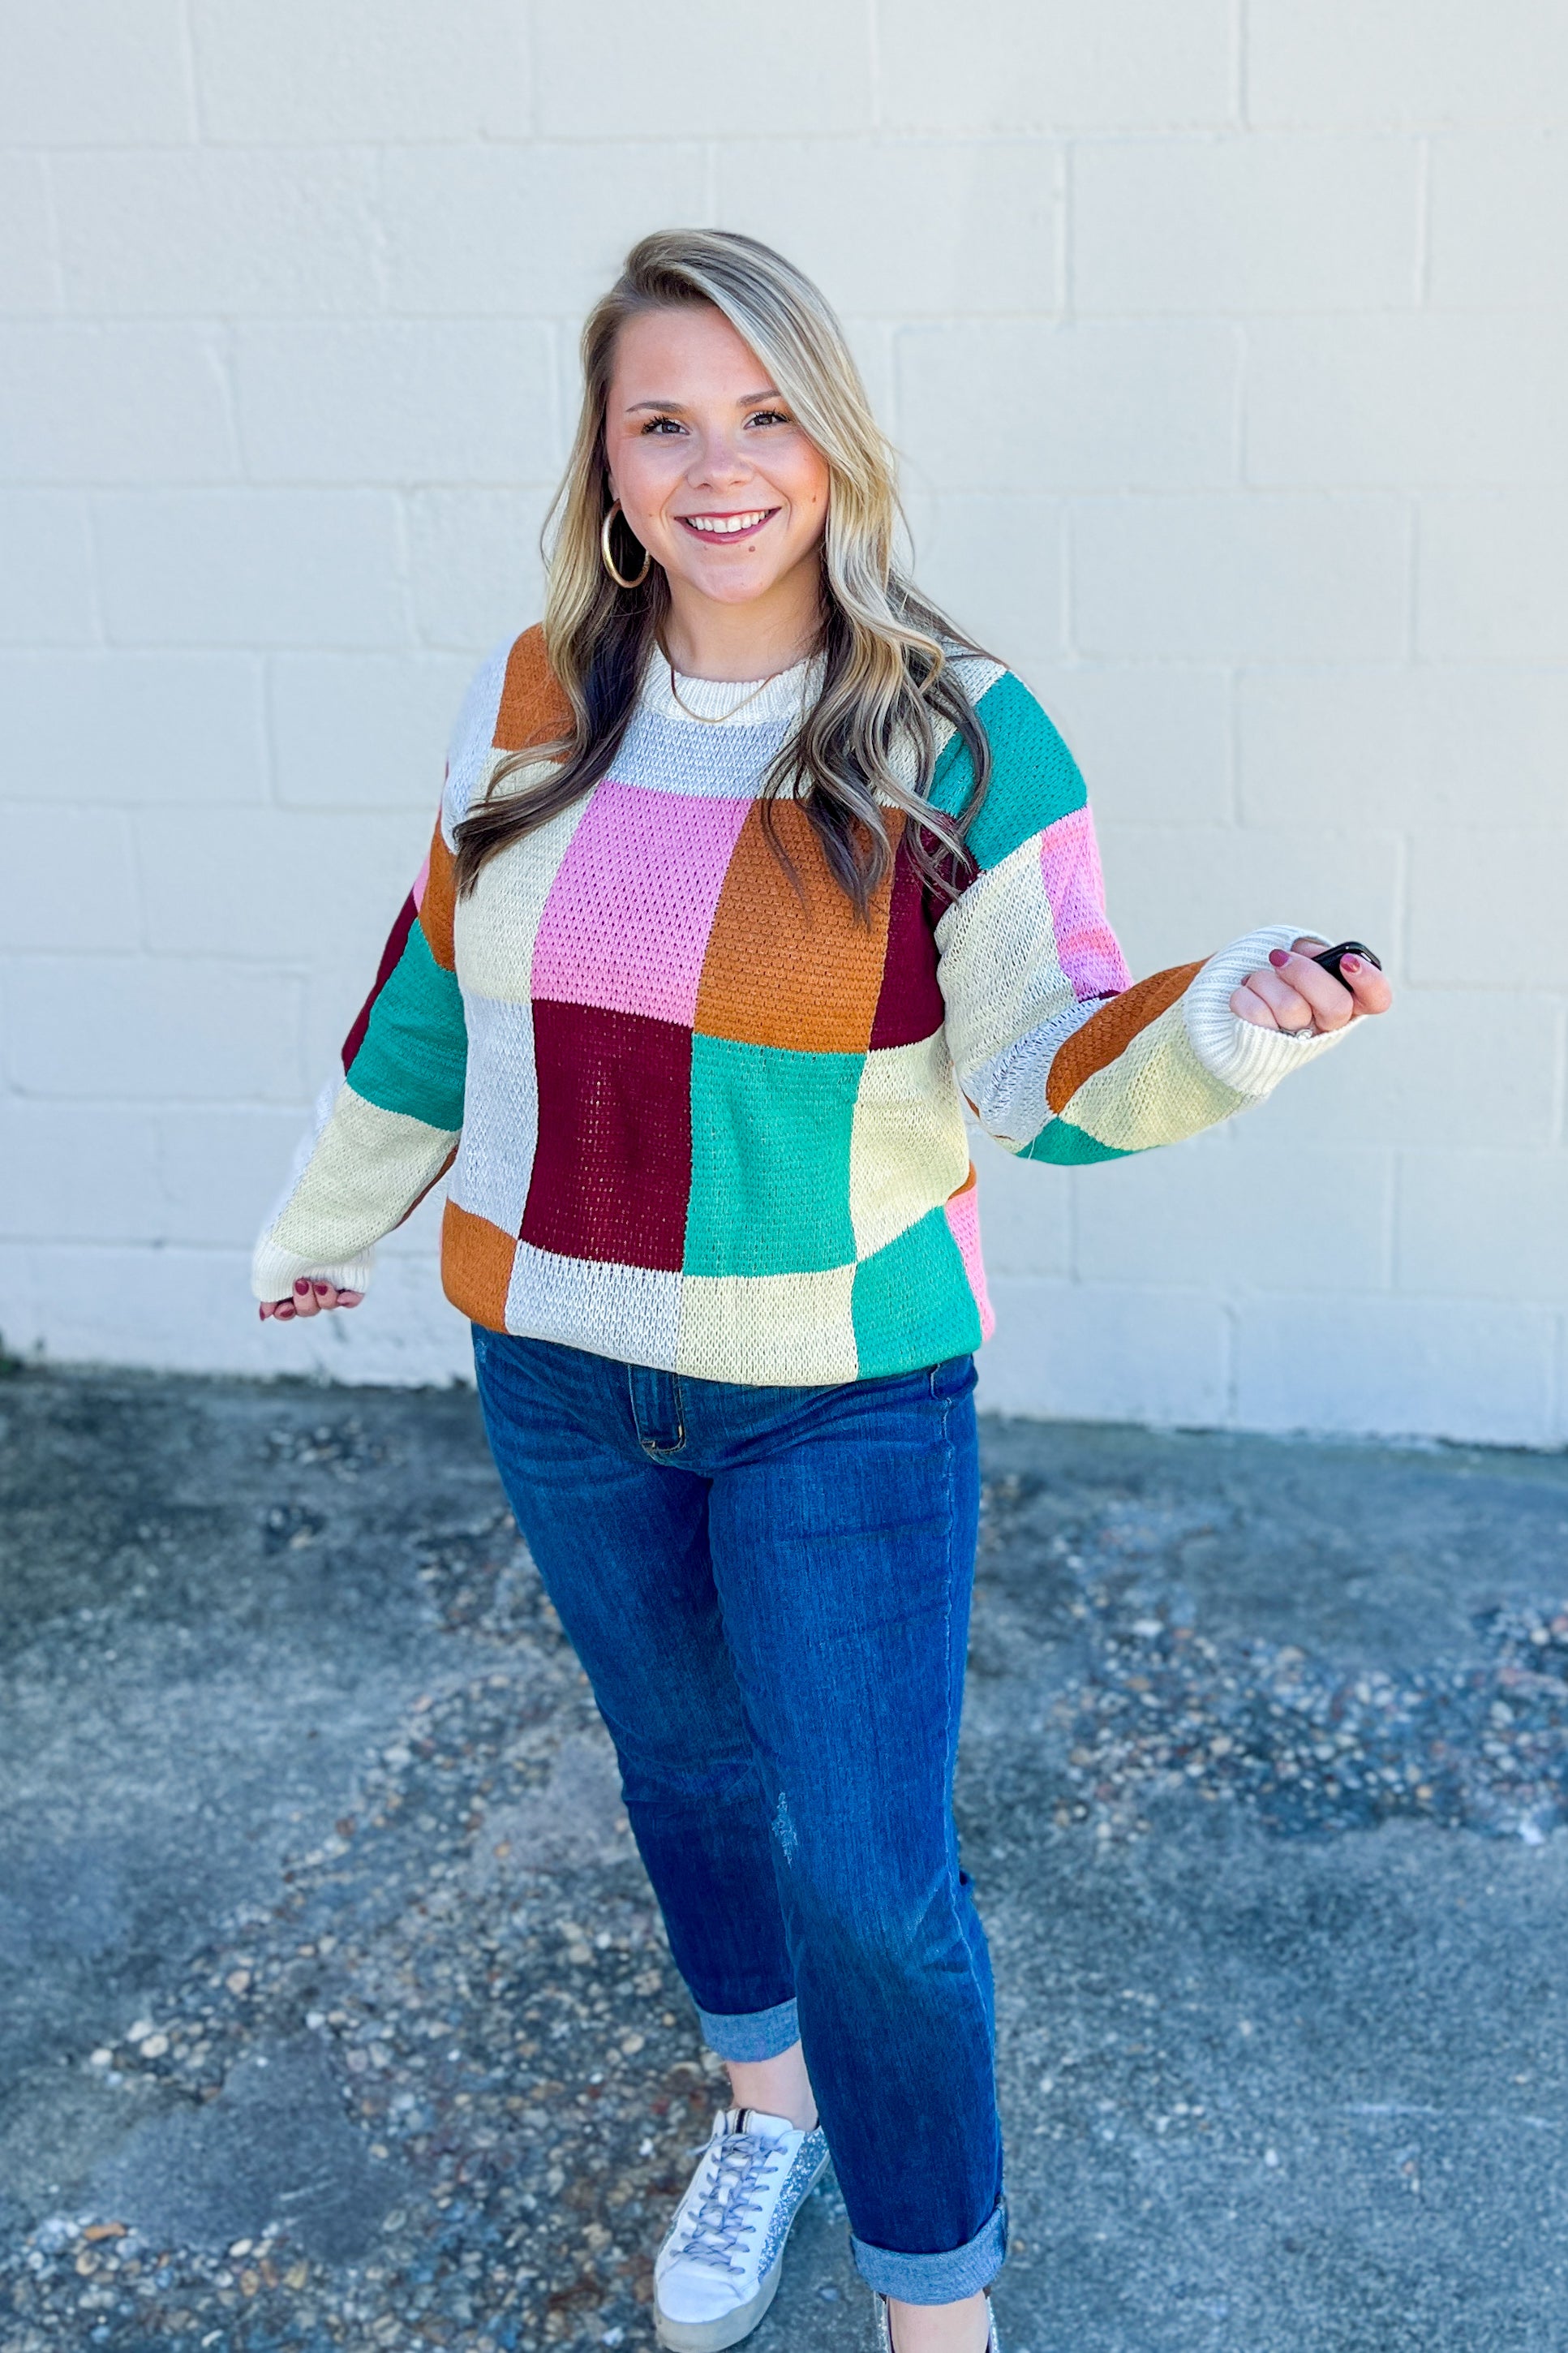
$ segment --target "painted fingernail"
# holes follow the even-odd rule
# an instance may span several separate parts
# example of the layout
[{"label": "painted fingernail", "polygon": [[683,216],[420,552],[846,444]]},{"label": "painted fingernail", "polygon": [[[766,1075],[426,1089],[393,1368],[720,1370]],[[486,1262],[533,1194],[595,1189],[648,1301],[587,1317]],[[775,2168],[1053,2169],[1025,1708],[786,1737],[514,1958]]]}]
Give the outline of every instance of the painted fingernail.
[{"label": "painted fingernail", "polygon": [[1342,974],[1356,974],[1364,968],[1363,960],[1359,955],[1348,955],[1342,957],[1340,961],[1340,969]]},{"label": "painted fingernail", "polygon": [[1269,953],[1269,964],[1277,968],[1281,968],[1288,965],[1290,960],[1290,953],[1279,947]]},{"label": "painted fingernail", "polygon": [[296,1312],[291,1303],[283,1301],[275,1307],[274,1314],[275,1320],[294,1320]]},{"label": "painted fingernail", "polygon": [[316,1280],[313,1284],[313,1288],[317,1295],[324,1296],[331,1287],[329,1283],[322,1280]]},{"label": "painted fingernail", "polygon": [[308,1295],[310,1289],[310,1283],[306,1278],[296,1279],[293,1288],[296,1295]]}]

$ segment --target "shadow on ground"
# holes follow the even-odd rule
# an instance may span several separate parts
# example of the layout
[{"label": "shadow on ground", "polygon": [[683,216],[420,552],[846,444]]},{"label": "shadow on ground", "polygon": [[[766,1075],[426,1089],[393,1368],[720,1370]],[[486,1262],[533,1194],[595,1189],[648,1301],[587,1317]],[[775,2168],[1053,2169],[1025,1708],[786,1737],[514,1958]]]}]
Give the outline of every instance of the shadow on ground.
[{"label": "shadow on ground", "polygon": [[[470,1396],[35,1373],[0,1388],[0,2301],[6,2353],[451,2348],[649,2345],[649,2257],[714,2103],[714,2084],[627,1839],[605,1741],[500,1501]],[[1563,1955],[1568,1949],[1568,1463],[1561,1458],[1341,1447],[1018,1422],[994,1426],[961,1794],[964,1845],[996,1951],[1015,2248],[997,2301],[1012,2353],[1557,2353],[1568,2339]],[[759,2353],[834,2353],[871,2340],[831,2183],[808,2203]]]}]

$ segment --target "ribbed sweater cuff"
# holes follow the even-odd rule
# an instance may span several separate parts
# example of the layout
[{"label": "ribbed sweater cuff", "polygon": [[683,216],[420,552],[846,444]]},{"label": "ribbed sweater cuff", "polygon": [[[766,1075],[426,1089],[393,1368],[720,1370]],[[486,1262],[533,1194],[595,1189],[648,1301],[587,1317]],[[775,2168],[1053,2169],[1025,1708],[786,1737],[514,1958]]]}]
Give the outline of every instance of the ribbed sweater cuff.
[{"label": "ribbed sweater cuff", "polygon": [[1184,1022],[1194,1049],[1211,1073],[1239,1094],[1258,1099],[1268,1095],[1282,1078],[1320,1056],[1347,1035],[1349,1029],[1300,1037],[1247,1023],[1231,1010],[1228,998],[1251,973],[1267,965],[1271,949],[1291,947],[1297,938],[1321,937],[1305,925],[1265,926],[1229,945],[1209,959],[1190,985],[1184,1001]]},{"label": "ribbed sweater cuff", "polygon": [[374,1249],[346,1261],[325,1263],[300,1259],[263,1239],[254,1252],[251,1278],[252,1295],[264,1302],[279,1301],[292,1296],[296,1279],[311,1278],[327,1281],[340,1288],[363,1292],[370,1285],[374,1265]]}]

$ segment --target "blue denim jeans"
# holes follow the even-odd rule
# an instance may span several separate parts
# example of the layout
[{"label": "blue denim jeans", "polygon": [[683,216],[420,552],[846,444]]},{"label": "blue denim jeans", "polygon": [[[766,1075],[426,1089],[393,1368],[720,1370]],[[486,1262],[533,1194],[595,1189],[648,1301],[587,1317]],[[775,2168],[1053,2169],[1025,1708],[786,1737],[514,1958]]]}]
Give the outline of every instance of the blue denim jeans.
[{"label": "blue denim jeans", "polygon": [[966,1357],[909,1374],[824,1388],[750,1387],[676,1377],[559,1345],[475,1329],[476,1365],[489,1438],[506,1492],[616,1746],[627,1813],[708,2043],[724,2059],[763,2060],[802,2042],[864,2276],[875,2289],[913,2303],[946,2303],[982,2288],[1000,2268],[1005,2244],[990,1963],[951,1818],[979,1498],[972,1361]]}]

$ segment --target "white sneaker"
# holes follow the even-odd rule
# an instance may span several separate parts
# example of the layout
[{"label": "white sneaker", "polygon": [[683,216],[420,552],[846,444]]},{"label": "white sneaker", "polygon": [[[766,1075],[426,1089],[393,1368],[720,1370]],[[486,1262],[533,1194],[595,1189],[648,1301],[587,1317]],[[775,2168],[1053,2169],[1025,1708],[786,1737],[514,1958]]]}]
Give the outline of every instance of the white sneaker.
[{"label": "white sneaker", "polygon": [[828,2154],[822,2129],[802,2132],[784,2119],[740,2107],[718,2114],[706,2149],[671,2223],[655,2264],[655,2317],[658,2340],[675,2353],[720,2353],[749,2335],[764,2316],[777,2291],[787,2234],[800,2206],[826,2167]]},{"label": "white sneaker", "polygon": [[[888,2299],[879,2293],[875,2297],[879,2327],[879,2353],[895,2353],[891,2337]],[[987,2297],[988,2333],[986,2353],[1000,2353],[1000,2345],[993,2313]]]}]

